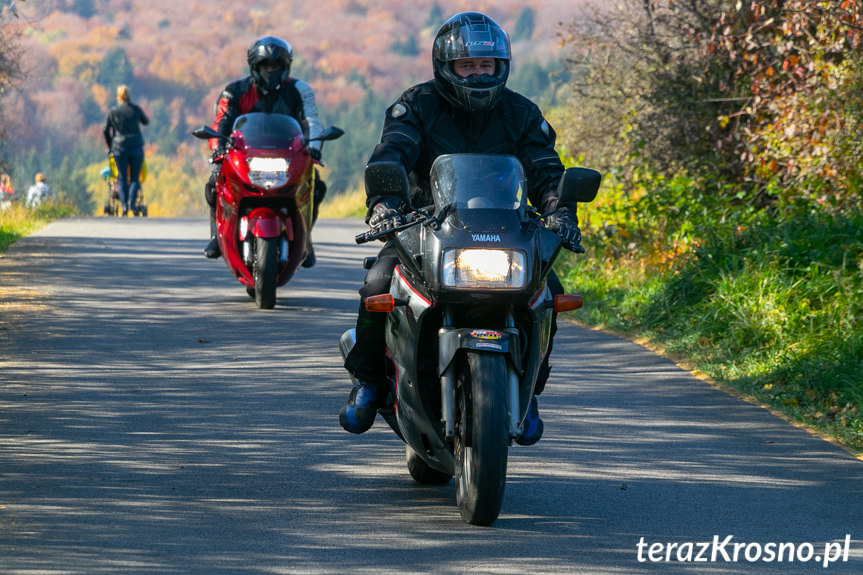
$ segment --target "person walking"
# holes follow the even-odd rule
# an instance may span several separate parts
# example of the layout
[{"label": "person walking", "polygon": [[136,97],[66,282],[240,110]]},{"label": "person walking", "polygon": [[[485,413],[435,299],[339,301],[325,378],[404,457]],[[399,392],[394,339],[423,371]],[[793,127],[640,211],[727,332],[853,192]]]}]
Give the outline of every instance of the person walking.
[{"label": "person walking", "polygon": [[35,181],[33,185],[28,188],[25,204],[27,207],[35,209],[47,200],[52,201],[56,201],[57,197],[55,192],[51,186],[47,184],[47,177],[41,172],[35,175]]},{"label": "person walking", "polygon": [[118,105],[109,111],[103,133],[110,152],[113,156],[117,171],[118,193],[122,208],[122,215],[126,216],[137,211],[137,198],[140,187],[140,176],[144,160],[144,140],[140,126],[149,124],[149,119],[140,107],[132,102],[128,86],[122,85],[117,88],[117,99]]},{"label": "person walking", "polygon": [[15,190],[9,175],[4,172],[0,177],[0,211],[4,211],[10,207],[15,196]]}]

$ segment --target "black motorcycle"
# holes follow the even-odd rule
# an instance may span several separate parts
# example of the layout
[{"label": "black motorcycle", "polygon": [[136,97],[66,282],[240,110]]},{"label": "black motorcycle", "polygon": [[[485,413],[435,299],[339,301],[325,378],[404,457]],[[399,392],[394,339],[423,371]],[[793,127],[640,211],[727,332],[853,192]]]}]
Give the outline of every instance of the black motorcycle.
[{"label": "black motorcycle", "polygon": [[[520,436],[541,364],[549,344],[553,308],[559,312],[581,308],[580,295],[551,295],[545,280],[562,245],[558,236],[544,227],[541,214],[527,204],[525,173],[517,157],[505,155],[454,154],[439,157],[432,166],[430,183],[435,206],[417,209],[410,205],[408,178],[402,166],[394,162],[369,163],[365,172],[366,186],[377,194],[399,196],[411,209],[406,223],[387,231],[357,235],[357,244],[383,238],[395,240],[400,259],[394,274],[389,294],[366,298],[365,309],[387,313],[386,335],[391,405],[378,411],[406,444],[407,464],[411,476],[421,484],[444,484],[455,476],[457,504],[464,522],[486,526],[498,518],[504,493],[509,445]],[[558,186],[561,205],[594,200],[602,178],[596,170],[569,168]],[[341,336],[340,349],[344,358],[352,348],[356,337],[354,328]]]}]

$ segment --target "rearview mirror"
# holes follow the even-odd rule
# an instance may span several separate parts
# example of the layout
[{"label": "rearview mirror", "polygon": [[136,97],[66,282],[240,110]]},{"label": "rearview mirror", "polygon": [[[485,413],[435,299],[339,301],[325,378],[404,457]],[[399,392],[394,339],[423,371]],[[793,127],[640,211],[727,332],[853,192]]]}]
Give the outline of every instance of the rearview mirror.
[{"label": "rearview mirror", "polygon": [[322,131],[318,136],[313,138],[309,138],[308,142],[315,141],[328,141],[337,139],[344,135],[344,130],[334,126],[332,126]]},{"label": "rearview mirror", "polygon": [[393,161],[384,161],[367,164],[364,173],[365,184],[367,192],[374,196],[396,196],[407,202],[409,201],[409,184],[407,174],[401,163]]},{"label": "rearview mirror", "polygon": [[591,169],[575,167],[566,169],[564,175],[561,179],[558,188],[559,205],[576,202],[585,203],[593,201],[596,196],[600,186],[602,178],[600,172]]},{"label": "rearview mirror", "polygon": [[210,139],[214,138],[223,139],[228,139],[208,126],[201,126],[193,131],[192,134],[195,137],[199,139]]}]

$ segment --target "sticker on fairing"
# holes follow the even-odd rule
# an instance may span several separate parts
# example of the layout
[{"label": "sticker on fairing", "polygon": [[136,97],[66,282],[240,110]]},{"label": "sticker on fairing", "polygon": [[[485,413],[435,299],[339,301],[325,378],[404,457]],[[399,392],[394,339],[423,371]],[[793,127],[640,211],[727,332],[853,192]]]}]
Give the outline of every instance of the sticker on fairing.
[{"label": "sticker on fairing", "polygon": [[501,332],[489,330],[472,330],[470,335],[475,338],[489,340],[498,340],[503,338],[503,334]]}]

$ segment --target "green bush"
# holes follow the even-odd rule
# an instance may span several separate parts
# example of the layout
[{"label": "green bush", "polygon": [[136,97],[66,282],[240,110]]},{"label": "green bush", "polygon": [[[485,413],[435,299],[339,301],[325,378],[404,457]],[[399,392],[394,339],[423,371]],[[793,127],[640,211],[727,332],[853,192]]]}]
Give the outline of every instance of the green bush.
[{"label": "green bush", "polygon": [[679,255],[673,266],[647,265],[644,258],[623,258],[629,266],[618,261],[603,261],[602,245],[592,247],[588,256],[577,259],[565,257],[559,262],[565,287],[586,297],[581,320],[625,333],[646,337],[679,355],[712,378],[788,413],[802,422],[824,428],[849,445],[863,451],[863,300],[863,214],[841,215],[801,211],[792,217],[779,220],[763,211],[744,226],[718,225],[711,234],[699,233],[703,240],[690,252]]}]

